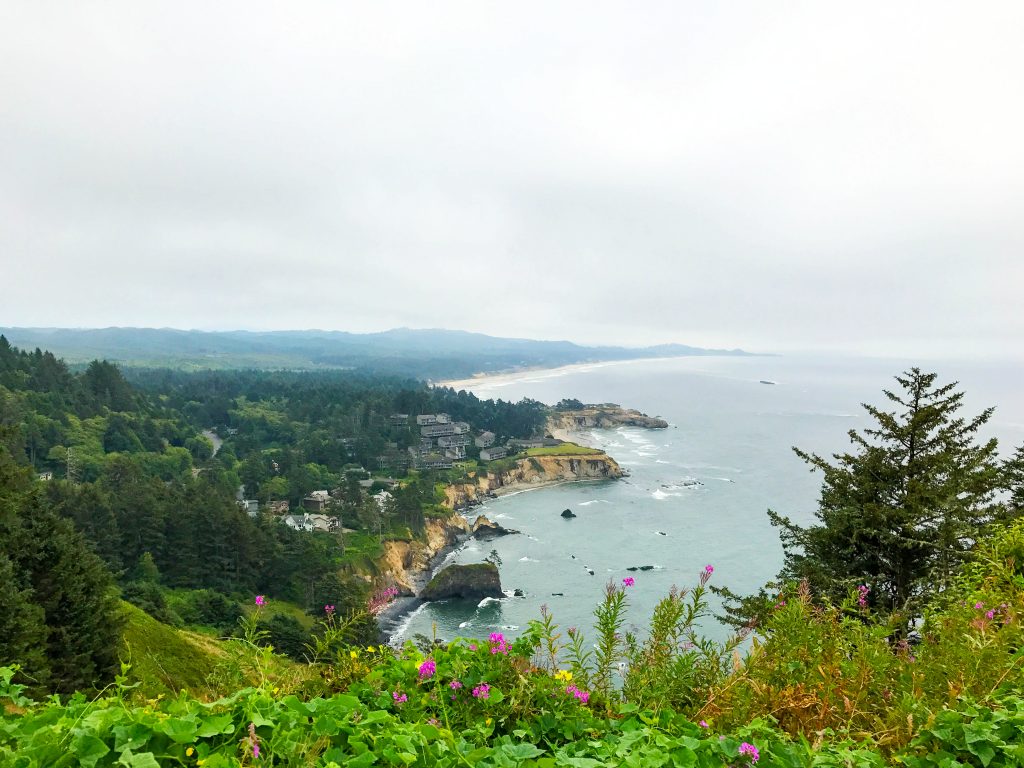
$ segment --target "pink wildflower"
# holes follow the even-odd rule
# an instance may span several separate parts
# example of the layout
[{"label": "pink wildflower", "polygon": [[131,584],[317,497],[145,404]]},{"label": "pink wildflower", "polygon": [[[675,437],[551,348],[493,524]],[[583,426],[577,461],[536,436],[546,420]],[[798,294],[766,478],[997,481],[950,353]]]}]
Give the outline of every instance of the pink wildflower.
[{"label": "pink wildflower", "polygon": [[700,728],[705,728],[705,729],[709,727],[706,721],[702,719],[699,723]]},{"label": "pink wildflower", "polygon": [[864,608],[868,607],[867,596],[870,591],[869,587],[865,585],[861,585],[857,587],[858,595],[857,602],[859,607]]},{"label": "pink wildflower", "polygon": [[470,651],[475,651],[477,650],[477,646],[475,644],[471,644],[468,646]]},{"label": "pink wildflower", "polygon": [[634,577],[626,577],[621,581],[625,587],[630,587],[634,586],[635,582]]},{"label": "pink wildflower", "polygon": [[489,639],[492,644],[490,651],[492,655],[497,654],[507,654],[509,645],[501,633],[492,633]]},{"label": "pink wildflower", "polygon": [[486,683],[481,683],[472,690],[473,697],[480,699],[489,699],[490,686]]},{"label": "pink wildflower", "polygon": [[329,616],[333,615],[335,611],[335,605],[325,605],[324,608],[325,613]]},{"label": "pink wildflower", "polygon": [[713,566],[709,564],[705,566],[704,571],[707,575],[709,575],[713,574],[714,570]]},{"label": "pink wildflower", "polygon": [[739,754],[749,757],[751,763],[756,763],[759,759],[759,752],[755,745],[746,742],[742,742],[739,748]]},{"label": "pink wildflower", "polygon": [[976,610],[981,610],[985,607],[983,602],[977,602],[974,606],[975,611]]},{"label": "pink wildflower", "polygon": [[255,605],[258,607],[263,607],[265,604],[265,595],[257,595],[255,598]]},{"label": "pink wildflower", "polygon": [[986,618],[990,619],[990,620],[994,618],[995,613],[994,610],[990,610],[985,613]]},{"label": "pink wildflower", "polygon": [[458,680],[453,680],[448,686],[453,690],[458,690],[462,688],[463,684]]},{"label": "pink wildflower", "polygon": [[373,594],[367,601],[367,611],[373,615],[378,615],[398,594],[398,588],[391,587]]},{"label": "pink wildflower", "polygon": [[433,676],[436,671],[436,664],[432,659],[428,659],[419,665],[418,672],[420,679],[425,679]]},{"label": "pink wildflower", "polygon": [[404,693],[400,693],[396,691],[392,693],[393,700],[397,703],[403,703],[408,701],[408,696]]},{"label": "pink wildflower", "polygon": [[254,723],[250,722],[248,729],[248,742],[252,750],[254,759],[258,759],[260,752],[260,744],[258,735],[256,732]]}]

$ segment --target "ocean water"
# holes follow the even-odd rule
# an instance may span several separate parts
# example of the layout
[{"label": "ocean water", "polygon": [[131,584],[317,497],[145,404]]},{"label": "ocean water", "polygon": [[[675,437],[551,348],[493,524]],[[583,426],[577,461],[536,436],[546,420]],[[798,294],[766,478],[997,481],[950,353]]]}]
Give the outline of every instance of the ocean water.
[{"label": "ocean water", "polygon": [[[628,626],[642,630],[656,602],[674,585],[691,586],[706,565],[715,567],[713,582],[741,592],[752,591],[776,575],[783,559],[779,541],[765,514],[768,507],[801,523],[812,520],[821,480],[791,450],[792,445],[824,455],[849,448],[848,430],[865,428],[870,422],[860,403],[883,404],[882,389],[895,387],[892,377],[911,364],[900,360],[787,356],[736,358],[686,358],[592,365],[479,379],[463,386],[480,396],[517,400],[526,396],[551,404],[567,396],[587,402],[613,402],[667,419],[671,427],[662,431],[627,428],[588,431],[580,439],[611,454],[631,475],[623,480],[575,483],[514,493],[472,510],[522,533],[484,542],[471,541],[449,556],[447,562],[480,562],[494,549],[502,561],[501,578],[505,590],[523,589],[525,597],[477,602],[449,601],[423,605],[403,621],[393,641],[419,634],[444,638],[485,637],[493,631],[516,637],[546,604],[562,627],[591,628],[593,610],[607,582],[633,575]],[[973,415],[989,405],[998,407],[983,436],[997,436],[1004,456],[1024,442],[1024,393],[1019,386],[1024,368],[1019,362],[948,362],[920,366],[938,372],[940,381],[959,380],[965,395],[965,414]],[[727,630],[711,618],[701,627],[707,635],[722,638]],[[568,507],[578,516],[566,521],[559,514]],[[629,572],[629,566],[655,566],[651,571]]]}]

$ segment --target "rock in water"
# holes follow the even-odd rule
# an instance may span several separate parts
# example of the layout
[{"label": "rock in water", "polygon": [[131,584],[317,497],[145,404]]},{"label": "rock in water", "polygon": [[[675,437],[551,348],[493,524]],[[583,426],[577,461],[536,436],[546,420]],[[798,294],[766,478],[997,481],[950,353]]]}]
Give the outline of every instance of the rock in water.
[{"label": "rock in water", "polygon": [[567,508],[561,513],[561,517],[568,519],[577,517],[571,510]]},{"label": "rock in water", "polygon": [[514,590],[513,595],[515,597],[524,597],[525,595],[522,589],[518,588]]},{"label": "rock in water", "polygon": [[471,527],[472,533],[475,538],[483,540],[488,540],[500,536],[519,533],[519,531],[505,528],[499,524],[481,515],[474,522]]},{"label": "rock in water", "polygon": [[419,596],[423,600],[441,600],[451,598],[461,598],[479,600],[487,597],[500,599],[505,597],[501,587],[498,567],[491,563],[479,563],[466,565],[451,565],[440,572],[428,583]]}]

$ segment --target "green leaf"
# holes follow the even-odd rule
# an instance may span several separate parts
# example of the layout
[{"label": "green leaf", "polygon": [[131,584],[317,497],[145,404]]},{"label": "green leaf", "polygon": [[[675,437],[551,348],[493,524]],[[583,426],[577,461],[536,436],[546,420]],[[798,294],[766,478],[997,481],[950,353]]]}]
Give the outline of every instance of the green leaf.
[{"label": "green leaf", "polygon": [[129,755],[127,763],[122,757],[121,763],[131,768],[161,768],[153,753],[148,752]]},{"label": "green leaf", "polygon": [[216,735],[232,733],[235,729],[232,716],[228,714],[207,716],[201,723],[196,733],[198,737],[204,738]]},{"label": "green leaf", "polygon": [[81,734],[74,739],[72,748],[77,757],[80,764],[86,768],[92,768],[103,757],[111,751],[105,742],[93,735],[89,734]]},{"label": "green leaf", "polygon": [[501,751],[510,758],[517,761],[521,761],[538,757],[544,753],[544,750],[540,749],[533,744],[529,743],[521,743],[517,744],[502,744]]}]

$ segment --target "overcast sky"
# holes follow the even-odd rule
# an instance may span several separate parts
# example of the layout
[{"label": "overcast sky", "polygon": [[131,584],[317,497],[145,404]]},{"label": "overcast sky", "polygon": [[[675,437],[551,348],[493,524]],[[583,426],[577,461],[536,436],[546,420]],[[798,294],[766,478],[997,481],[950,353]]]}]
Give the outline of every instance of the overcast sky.
[{"label": "overcast sky", "polygon": [[376,330],[399,326],[457,328],[499,335],[638,345],[671,341],[762,350],[830,348],[888,355],[996,352],[1024,348],[1024,8],[1023,2],[679,2],[349,3],[9,2],[0,25],[0,325]]}]

